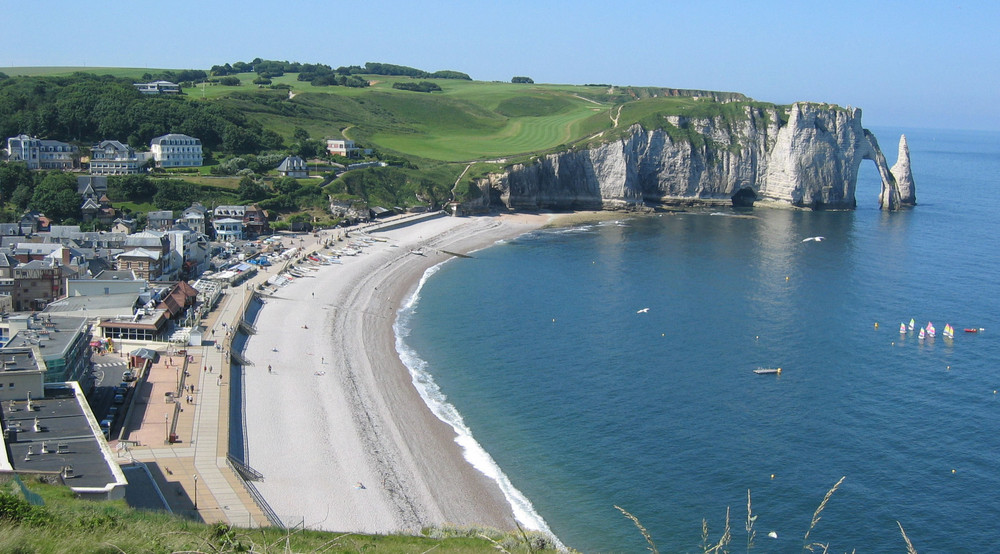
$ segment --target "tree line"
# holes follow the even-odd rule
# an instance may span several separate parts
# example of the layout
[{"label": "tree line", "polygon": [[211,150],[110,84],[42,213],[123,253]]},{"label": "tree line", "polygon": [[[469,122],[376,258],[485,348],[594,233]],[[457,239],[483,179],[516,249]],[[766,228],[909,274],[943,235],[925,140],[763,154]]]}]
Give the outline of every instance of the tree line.
[{"label": "tree line", "polygon": [[110,139],[125,142],[135,148],[147,148],[152,138],[170,133],[180,133],[199,138],[204,148],[236,154],[254,153],[284,147],[281,136],[247,117],[245,113],[223,102],[190,102],[178,95],[145,95],[138,92],[130,81],[109,76],[77,73],[64,77],[16,77],[0,79],[0,137],[10,137],[22,134],[65,141],[91,144]]}]

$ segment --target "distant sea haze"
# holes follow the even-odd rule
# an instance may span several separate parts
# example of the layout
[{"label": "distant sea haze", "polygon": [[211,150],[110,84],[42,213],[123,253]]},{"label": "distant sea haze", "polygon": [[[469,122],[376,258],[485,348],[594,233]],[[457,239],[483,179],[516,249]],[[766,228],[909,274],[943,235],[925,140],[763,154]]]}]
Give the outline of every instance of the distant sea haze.
[{"label": "distant sea haze", "polygon": [[[996,490],[1000,490],[1000,377],[994,364],[1000,357],[1000,263],[996,250],[1000,154],[1000,133],[874,129],[886,142],[906,132],[917,189],[917,208],[888,214],[878,210],[879,178],[872,163],[862,164],[856,211],[811,212],[776,209],[716,209],[629,218],[572,228],[540,231],[440,266],[401,315],[399,327],[408,364],[432,375],[442,399],[458,411],[472,435],[525,500],[528,517],[542,519],[566,545],[583,551],[643,551],[647,542],[615,504],[637,516],[662,552],[699,550],[703,518],[709,523],[709,541],[719,541],[729,507],[733,550],[745,550],[747,489],[751,491],[757,552],[801,550],[813,514],[831,487],[845,476],[808,537],[837,551],[905,551],[897,520],[919,552],[1000,551]],[[913,318],[919,327],[933,322],[938,336],[920,341],[916,331],[899,334],[899,324]],[[755,375],[758,367],[782,367],[781,375]],[[957,329],[953,340],[940,335],[946,323]]]}]

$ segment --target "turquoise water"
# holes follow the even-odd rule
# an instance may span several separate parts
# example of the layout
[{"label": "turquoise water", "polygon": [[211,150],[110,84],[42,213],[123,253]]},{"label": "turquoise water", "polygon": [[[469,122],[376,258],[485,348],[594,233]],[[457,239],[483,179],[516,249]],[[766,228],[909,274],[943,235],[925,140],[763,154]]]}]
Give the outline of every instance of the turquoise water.
[{"label": "turquoise water", "polygon": [[[906,551],[897,520],[920,552],[997,551],[1000,545],[996,522],[1000,511],[1000,352],[1000,259],[997,254],[1000,134],[907,130],[919,206],[891,215],[877,210],[878,178],[873,163],[864,163],[854,212],[805,212],[771,209],[691,211],[683,214],[633,218],[527,235],[440,266],[426,281],[413,305],[400,315],[401,350],[411,368],[434,379],[428,398],[447,401],[484,451],[469,455],[480,467],[498,467],[524,499],[515,499],[524,519],[542,519],[564,544],[586,552],[646,550],[645,539],[613,506],[620,505],[640,519],[661,552],[699,551],[703,517],[713,540],[719,540],[729,507],[734,551],[746,551],[746,490],[751,489],[758,552],[799,551],[814,511],[837,480],[846,477],[809,537],[837,551]],[[940,334],[924,343],[897,328],[912,317],[922,326],[932,321]],[[899,129],[875,129],[893,162]],[[783,367],[781,376],[757,376],[753,368]],[[940,337],[946,322],[959,329],[953,341]],[[985,333],[963,334],[964,327],[985,327]]]}]

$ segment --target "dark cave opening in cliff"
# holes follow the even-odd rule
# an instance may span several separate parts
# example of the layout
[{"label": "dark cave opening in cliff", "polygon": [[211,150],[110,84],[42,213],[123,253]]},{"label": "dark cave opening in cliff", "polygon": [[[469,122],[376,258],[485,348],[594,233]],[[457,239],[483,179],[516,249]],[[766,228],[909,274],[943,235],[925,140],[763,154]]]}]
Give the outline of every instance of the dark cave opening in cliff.
[{"label": "dark cave opening in cliff", "polygon": [[752,207],[754,203],[758,198],[756,192],[752,189],[748,187],[744,187],[739,190],[731,197],[733,207]]}]

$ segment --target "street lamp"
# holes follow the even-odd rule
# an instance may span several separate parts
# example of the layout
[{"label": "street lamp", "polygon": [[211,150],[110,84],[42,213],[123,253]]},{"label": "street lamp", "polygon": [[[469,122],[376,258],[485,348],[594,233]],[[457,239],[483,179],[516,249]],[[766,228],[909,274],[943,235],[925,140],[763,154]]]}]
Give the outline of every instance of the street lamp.
[{"label": "street lamp", "polygon": [[194,508],[197,512],[198,508],[198,497],[197,493],[198,479],[198,475],[194,473],[193,477],[194,481]]}]

